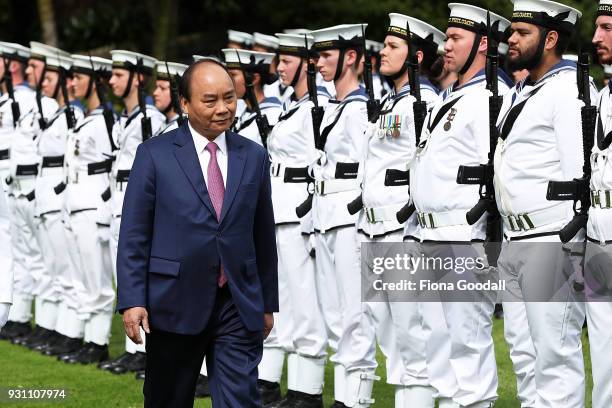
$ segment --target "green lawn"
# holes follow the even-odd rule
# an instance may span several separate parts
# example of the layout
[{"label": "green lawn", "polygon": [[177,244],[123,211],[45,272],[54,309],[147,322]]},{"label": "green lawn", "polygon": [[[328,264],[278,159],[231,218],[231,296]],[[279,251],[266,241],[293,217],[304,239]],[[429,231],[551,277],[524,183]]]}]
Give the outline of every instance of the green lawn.
[{"label": "green lawn", "polygon": [[[75,407],[141,407],[143,402],[142,393],[142,383],[134,379],[133,374],[119,376],[98,370],[95,366],[71,366],[31,351],[0,340],[0,388],[13,387],[36,388],[67,388],[69,395],[65,401],[52,403],[26,403],[12,404],[0,402],[0,407]],[[503,323],[497,320],[494,325],[494,336],[499,374],[499,399],[495,408],[512,408],[520,406],[515,397],[516,388],[506,345],[503,338]],[[378,374],[384,379],[375,385],[374,396],[376,400],[375,407],[393,407],[393,387],[384,383],[385,371],[379,368]],[[122,325],[118,315],[113,322],[113,335],[111,341],[111,356],[122,354],[124,341]],[[325,403],[327,407],[333,403],[332,366],[328,365],[326,372]],[[583,334],[583,343],[585,352],[586,370],[590,373],[590,361],[588,357],[588,339]],[[590,375],[587,381],[587,407],[591,406],[590,391],[592,387]],[[206,399],[196,401],[195,407],[211,407],[210,400]],[[382,356],[379,352],[379,362],[382,368]]]}]

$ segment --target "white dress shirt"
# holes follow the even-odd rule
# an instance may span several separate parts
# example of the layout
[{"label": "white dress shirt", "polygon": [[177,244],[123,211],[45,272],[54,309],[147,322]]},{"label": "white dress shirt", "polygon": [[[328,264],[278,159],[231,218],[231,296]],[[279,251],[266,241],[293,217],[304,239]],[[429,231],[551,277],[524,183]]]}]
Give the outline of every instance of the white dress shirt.
[{"label": "white dress shirt", "polygon": [[[189,127],[193,140],[205,181],[208,185],[208,165],[210,161],[211,155],[206,149],[206,147],[209,142],[207,138],[196,131],[189,122]],[[214,139],[214,143],[216,143],[218,147],[217,152],[217,162],[220,168],[222,174],[224,186],[228,185],[227,184],[228,153],[226,139],[226,134],[224,131]]]}]

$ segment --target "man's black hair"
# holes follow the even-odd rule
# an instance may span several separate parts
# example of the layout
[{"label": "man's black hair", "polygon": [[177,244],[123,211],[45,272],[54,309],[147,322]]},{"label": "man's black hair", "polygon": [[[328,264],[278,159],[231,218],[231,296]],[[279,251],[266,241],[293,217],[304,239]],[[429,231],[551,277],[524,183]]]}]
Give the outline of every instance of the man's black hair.
[{"label": "man's black hair", "polygon": [[222,68],[228,75],[231,79],[231,76],[226,66],[218,59],[214,57],[206,57],[191,64],[184,73],[181,79],[179,93],[185,100],[190,101],[191,93],[191,85],[193,73],[198,66],[207,63],[211,63],[216,65]]}]

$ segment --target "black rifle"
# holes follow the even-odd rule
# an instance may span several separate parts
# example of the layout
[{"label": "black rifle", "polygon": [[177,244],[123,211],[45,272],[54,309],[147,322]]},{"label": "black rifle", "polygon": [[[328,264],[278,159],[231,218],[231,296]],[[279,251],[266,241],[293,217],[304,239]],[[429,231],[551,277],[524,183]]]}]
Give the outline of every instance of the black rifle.
[{"label": "black rifle", "polygon": [[[415,128],[415,133],[416,147],[420,142],[420,136],[425,120],[427,113],[427,107],[426,102],[422,100],[420,89],[419,66],[415,47],[413,47],[409,22],[407,21],[406,26],[406,30],[408,50],[408,56],[405,61],[409,74],[410,93],[415,99],[413,106],[413,112]],[[405,223],[412,215],[416,209],[413,203],[409,202],[397,212],[396,217],[400,224]]]},{"label": "black rifle", "polygon": [[45,130],[48,126],[46,118],[45,118],[42,106],[42,83],[43,83],[46,71],[46,61],[41,74],[41,75],[36,86],[36,94],[35,96],[37,107],[40,117],[38,120],[39,124],[40,130]]},{"label": "black rifle", "polygon": [[591,204],[590,189],[591,165],[590,159],[591,151],[594,145],[594,138],[597,114],[597,107],[591,104],[589,70],[589,57],[587,53],[580,53],[577,72],[578,97],[584,104],[581,110],[583,149],[583,177],[568,181],[549,181],[546,200],[557,201],[574,200],[574,218],[558,233],[563,244],[569,242],[582,229],[587,225],[589,208]]},{"label": "black rifle", "polygon": [[178,74],[176,77],[171,75],[169,69],[168,62],[165,63],[170,85],[171,98],[171,102],[174,112],[178,114],[177,124],[180,126],[184,123],[185,118],[180,104],[179,93],[179,88],[178,84],[179,80]]},{"label": "black rifle", "polygon": [[92,67],[92,75],[90,80],[94,83],[97,95],[101,105],[103,108],[103,115],[110,143],[111,149],[113,151],[119,150],[114,141],[112,132],[115,121],[115,116],[112,109],[107,102],[105,93],[106,91],[104,83],[104,76],[101,72],[97,72],[90,54],[90,63]]},{"label": "black rifle", "polygon": [[[315,65],[310,59],[310,53],[307,36],[304,36],[305,42],[307,70],[307,84],[310,101],[315,105],[311,109],[311,113],[313,129],[314,144],[316,149],[324,150],[326,140],[322,140],[320,132],[320,128],[324,113],[323,107],[319,106],[316,82],[316,74]],[[299,218],[303,218],[312,208],[312,204],[314,191],[309,190],[307,199],[296,208],[296,213]]]},{"label": "black rifle", "polygon": [[3,80],[5,83],[9,97],[11,100],[11,107],[13,119],[13,126],[16,127],[20,117],[20,110],[19,103],[15,99],[14,94],[14,90],[12,80],[12,76],[9,67],[10,63],[10,59],[4,58],[4,64],[5,68]]},{"label": "black rifle", "polygon": [[364,56],[364,69],[363,74],[365,87],[368,95],[368,100],[366,103],[368,119],[370,123],[376,123],[380,114],[380,102],[375,98],[373,86],[373,78],[372,71],[371,56],[367,49],[364,26],[362,23],[362,33]]},{"label": "black rifle", "polygon": [[501,218],[496,204],[493,180],[494,176],[494,161],[495,151],[499,135],[496,123],[501,109],[503,97],[499,95],[498,84],[498,77],[499,55],[497,38],[493,31],[498,31],[499,22],[495,23],[493,29],[490,20],[490,13],[487,13],[487,33],[489,44],[487,51],[486,77],[487,87],[493,95],[489,97],[489,150],[487,163],[476,166],[459,166],[457,177],[457,184],[480,185],[479,194],[480,198],[476,205],[465,215],[469,226],[474,224],[488,211],[487,226],[487,242],[501,242]]},{"label": "black rifle", "polygon": [[61,66],[61,60],[58,55],[58,61],[60,65],[59,70],[59,79],[60,87],[65,106],[65,115],[68,129],[72,129],[76,126],[76,121],[73,108],[70,104],[69,96],[67,88],[66,80],[68,73],[66,69]]},{"label": "black rifle", "polygon": [[[263,146],[267,148],[267,139],[272,128],[268,122],[267,116],[262,115],[257,98],[255,93],[253,81],[253,74],[247,70],[243,68],[238,51],[236,50],[239,63],[245,79],[245,93],[248,101],[255,114],[255,119],[262,142]],[[254,58],[252,56],[251,64],[255,64]]]},{"label": "black rifle", "polygon": [[[141,112],[143,116],[141,120],[141,126],[142,138],[143,142],[147,140],[152,137],[152,130],[151,119],[147,116],[146,99],[146,91],[144,81],[139,78],[138,91],[138,104]],[[137,71],[136,75],[139,75],[143,66],[143,61],[139,57],[137,65]]]}]

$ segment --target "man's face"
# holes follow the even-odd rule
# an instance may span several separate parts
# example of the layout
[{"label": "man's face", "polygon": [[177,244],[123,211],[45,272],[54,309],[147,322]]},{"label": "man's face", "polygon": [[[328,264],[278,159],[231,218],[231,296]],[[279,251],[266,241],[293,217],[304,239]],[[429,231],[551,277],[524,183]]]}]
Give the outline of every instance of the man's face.
[{"label": "man's face", "polygon": [[129,71],[125,69],[119,68],[112,68],[112,75],[109,81],[109,84],[115,96],[120,97],[124,94],[128,84],[129,76]]},{"label": "man's face", "polygon": [[508,66],[511,71],[530,70],[534,68],[537,64],[538,55],[537,55],[540,38],[540,29],[535,25],[522,22],[517,22],[511,24],[511,29],[512,33],[508,41],[509,46],[508,57]]},{"label": "man's face", "polygon": [[193,127],[205,136],[210,139],[229,129],[235,117],[237,102],[236,92],[232,80],[223,68],[211,63],[204,63],[197,66],[192,74],[190,86],[190,100],[183,100],[183,109],[187,114]]},{"label": "man's face", "polygon": [[279,62],[277,69],[278,74],[283,86],[290,86],[292,81],[296,74],[297,70],[302,68],[301,60],[299,57],[291,55],[280,55]]},{"label": "man's face", "polygon": [[382,75],[389,76],[399,72],[403,66],[408,54],[408,47],[406,41],[397,37],[388,35],[385,39],[384,44],[384,48],[380,51],[381,61],[380,72]]},{"label": "man's face", "polygon": [[237,99],[243,99],[245,95],[246,91],[246,87],[245,78],[243,72],[239,69],[230,69],[229,71],[235,86],[236,94]]},{"label": "man's face", "polygon": [[75,98],[84,98],[87,92],[89,84],[90,77],[87,75],[79,73],[75,73],[72,81],[71,88]]},{"label": "man's face", "polygon": [[596,29],[592,41],[596,49],[598,57],[600,63],[608,65],[612,63],[612,16],[599,16],[596,21]]},{"label": "man's face", "polygon": [[0,58],[0,79],[2,79],[4,75],[5,71],[5,69],[4,58]]},{"label": "man's face", "polygon": [[320,51],[316,66],[325,81],[328,82],[333,80],[335,76],[340,52],[339,50],[326,50],[326,51]]},{"label": "man's face", "polygon": [[464,29],[453,27],[449,27],[446,32],[447,39],[446,39],[444,48],[445,52],[444,60],[446,69],[450,72],[459,72],[463,68],[467,61],[471,52],[476,35],[475,33]]},{"label": "man's face", "polygon": [[46,71],[43,80],[41,89],[43,94],[48,97],[52,98],[57,87],[59,80],[59,74],[54,71]]},{"label": "man's face", "polygon": [[171,95],[170,82],[166,80],[156,80],[156,85],[153,94],[154,104],[157,109],[163,111],[167,109],[171,102]]},{"label": "man's face", "polygon": [[39,82],[43,72],[45,66],[44,62],[37,59],[29,59],[26,70],[26,75],[28,83],[32,86],[36,86]]}]

